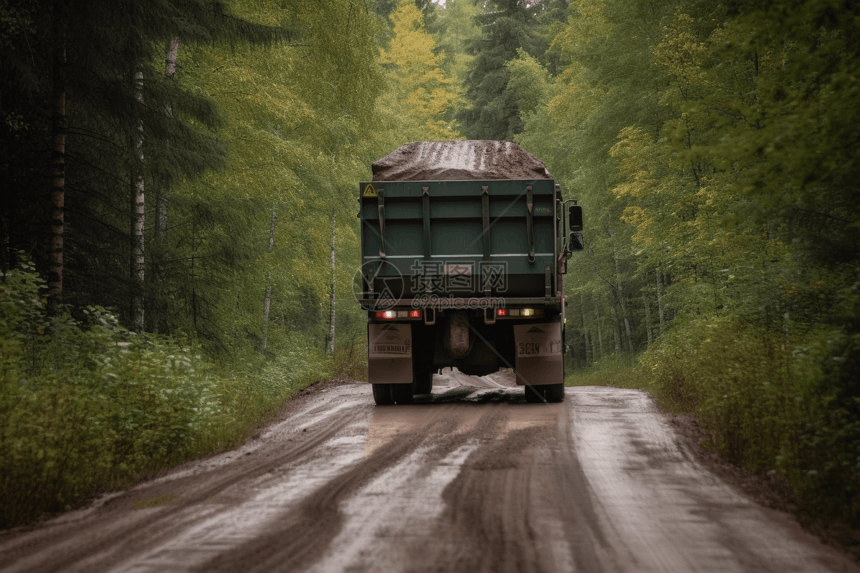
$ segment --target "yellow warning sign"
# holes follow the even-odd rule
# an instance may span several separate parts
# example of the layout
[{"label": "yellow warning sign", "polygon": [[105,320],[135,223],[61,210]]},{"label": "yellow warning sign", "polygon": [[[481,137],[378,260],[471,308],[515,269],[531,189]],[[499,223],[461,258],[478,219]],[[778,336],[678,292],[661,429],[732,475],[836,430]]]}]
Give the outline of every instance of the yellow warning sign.
[{"label": "yellow warning sign", "polygon": [[372,184],[368,184],[365,188],[363,192],[363,197],[377,197],[377,193],[375,189]]}]

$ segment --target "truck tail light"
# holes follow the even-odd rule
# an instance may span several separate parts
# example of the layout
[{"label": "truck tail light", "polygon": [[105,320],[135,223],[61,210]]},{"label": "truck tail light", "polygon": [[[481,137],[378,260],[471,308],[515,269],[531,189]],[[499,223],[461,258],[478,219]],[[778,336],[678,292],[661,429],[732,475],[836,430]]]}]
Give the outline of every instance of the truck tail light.
[{"label": "truck tail light", "polygon": [[498,308],[496,311],[496,316],[501,317],[517,318],[532,317],[539,317],[544,315],[544,309],[524,308]]},{"label": "truck tail light", "polygon": [[405,318],[422,318],[422,310],[386,310],[384,311],[378,311],[374,314],[377,319],[390,320],[398,318],[402,319]]}]

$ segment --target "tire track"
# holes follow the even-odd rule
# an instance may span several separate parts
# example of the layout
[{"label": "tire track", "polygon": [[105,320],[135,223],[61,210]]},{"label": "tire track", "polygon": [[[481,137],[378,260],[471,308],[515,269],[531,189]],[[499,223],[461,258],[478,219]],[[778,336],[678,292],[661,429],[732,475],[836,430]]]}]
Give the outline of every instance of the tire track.
[{"label": "tire track", "polygon": [[[118,556],[137,553],[170,539],[185,523],[180,514],[193,506],[206,502],[236,484],[262,476],[277,467],[309,454],[340,431],[358,415],[359,408],[352,408],[339,417],[329,421],[318,431],[309,433],[303,441],[281,454],[258,461],[248,461],[245,468],[228,473],[225,477],[221,471],[205,476],[193,475],[145,488],[146,494],[157,497],[162,490],[180,491],[177,502],[127,522],[129,513],[133,511],[131,498],[140,498],[142,491],[137,489],[107,503],[103,509],[84,519],[86,523],[68,523],[37,538],[28,538],[27,542],[0,553],[5,571],[44,571],[75,570],[80,563],[86,571],[99,571],[111,566]],[[200,485],[200,479],[210,482]],[[47,546],[51,551],[45,552]]]},{"label": "tire track", "polygon": [[514,430],[505,433],[509,411],[503,403],[490,406],[474,430],[463,436],[463,440],[476,440],[483,443],[461,467],[459,475],[447,486],[442,495],[446,507],[433,538],[440,540],[437,551],[426,560],[420,571],[531,572],[537,573],[551,570],[543,562],[535,546],[536,533],[529,521],[529,489],[535,448],[546,436],[545,429],[538,427]]},{"label": "tire track", "polygon": [[[592,504],[591,487],[583,470],[572,439],[572,427],[575,423],[574,416],[575,400],[569,399],[563,413],[559,418],[555,439],[558,447],[553,456],[553,471],[557,488],[556,500],[576,570],[601,573],[605,570],[602,556],[609,553],[609,543],[602,534],[597,515]],[[620,570],[610,566],[608,570]]]},{"label": "tire track", "polygon": [[217,571],[242,571],[249,572],[294,571],[311,564],[323,554],[342,527],[343,521],[340,510],[341,502],[375,476],[417,448],[425,437],[416,432],[399,436],[385,446],[379,448],[364,461],[330,481],[306,498],[299,506],[285,515],[282,524],[244,544],[224,552],[192,570],[204,572]]}]

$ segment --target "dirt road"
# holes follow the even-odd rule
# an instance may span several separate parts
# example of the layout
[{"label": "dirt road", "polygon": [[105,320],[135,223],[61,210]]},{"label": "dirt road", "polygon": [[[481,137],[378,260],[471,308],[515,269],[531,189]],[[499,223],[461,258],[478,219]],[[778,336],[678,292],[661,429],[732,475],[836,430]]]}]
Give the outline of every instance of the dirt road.
[{"label": "dirt road", "polygon": [[644,392],[600,387],[568,388],[564,404],[528,405],[508,374],[476,378],[454,372],[436,377],[434,392],[411,406],[374,407],[368,384],[321,385],[292,402],[281,421],[241,449],[186,465],[161,478],[119,494],[104,497],[90,507],[64,515],[32,531],[0,535],[0,571],[254,571],[326,572],[403,571],[525,572],[536,571],[633,572],[765,572],[860,571],[852,562],[805,534],[787,516],[753,505],[697,463]]}]

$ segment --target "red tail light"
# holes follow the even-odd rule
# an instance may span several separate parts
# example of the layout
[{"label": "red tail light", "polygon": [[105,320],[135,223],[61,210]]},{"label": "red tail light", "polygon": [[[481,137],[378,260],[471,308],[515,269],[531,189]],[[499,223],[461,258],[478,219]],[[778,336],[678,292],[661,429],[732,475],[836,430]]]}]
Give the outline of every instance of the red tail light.
[{"label": "red tail light", "polygon": [[422,314],[421,315],[421,310],[410,310],[408,314],[409,318],[421,318]]}]

